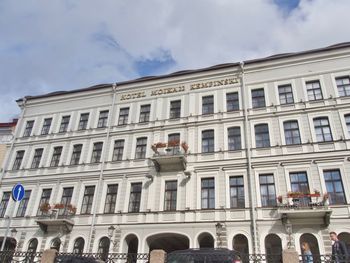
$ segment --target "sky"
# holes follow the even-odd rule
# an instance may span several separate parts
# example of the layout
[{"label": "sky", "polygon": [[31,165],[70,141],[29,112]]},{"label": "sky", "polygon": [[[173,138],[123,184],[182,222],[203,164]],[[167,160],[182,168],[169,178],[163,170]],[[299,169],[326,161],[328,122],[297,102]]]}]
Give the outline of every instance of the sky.
[{"label": "sky", "polygon": [[160,75],[187,69],[195,69],[219,64],[263,57],[279,53],[299,51],[350,41],[350,29],[349,22],[350,0],[101,0],[97,1],[89,0],[80,1],[72,0],[0,0],[0,122],[7,122],[19,115],[20,111],[15,100],[28,95],[37,95],[56,91],[69,90],[88,87],[97,84],[117,82],[152,75]]}]

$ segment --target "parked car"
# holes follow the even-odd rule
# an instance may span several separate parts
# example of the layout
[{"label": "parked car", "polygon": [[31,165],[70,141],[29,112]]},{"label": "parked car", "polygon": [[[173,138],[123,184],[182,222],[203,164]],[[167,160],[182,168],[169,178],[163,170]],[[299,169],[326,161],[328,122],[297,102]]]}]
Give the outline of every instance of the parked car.
[{"label": "parked car", "polygon": [[192,249],[173,251],[167,255],[167,263],[241,263],[240,257],[239,257],[238,253],[232,250],[222,248],[222,249],[207,248],[203,249]]}]

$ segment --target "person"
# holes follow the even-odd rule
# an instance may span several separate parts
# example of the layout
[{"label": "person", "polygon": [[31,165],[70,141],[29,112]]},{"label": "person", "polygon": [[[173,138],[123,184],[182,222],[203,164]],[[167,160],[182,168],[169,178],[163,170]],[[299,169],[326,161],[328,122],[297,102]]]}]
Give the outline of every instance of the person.
[{"label": "person", "polygon": [[311,252],[309,244],[306,242],[302,242],[301,247],[302,247],[303,255],[303,262],[306,263],[313,263],[313,256]]},{"label": "person", "polygon": [[330,232],[330,238],[333,243],[332,246],[332,256],[333,260],[337,263],[346,262],[348,262],[348,253],[346,245],[344,242],[339,240],[336,233],[334,232]]}]

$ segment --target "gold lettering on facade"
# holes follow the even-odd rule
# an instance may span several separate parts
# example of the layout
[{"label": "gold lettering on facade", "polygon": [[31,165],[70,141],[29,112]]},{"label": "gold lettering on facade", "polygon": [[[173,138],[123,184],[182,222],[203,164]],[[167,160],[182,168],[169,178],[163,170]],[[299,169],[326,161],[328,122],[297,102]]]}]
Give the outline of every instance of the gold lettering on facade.
[{"label": "gold lettering on facade", "polygon": [[207,88],[213,87],[220,86],[228,85],[237,83],[239,82],[238,78],[229,78],[231,79],[226,79],[214,81],[204,82],[192,84],[190,90],[193,90]]},{"label": "gold lettering on facade", "polygon": [[155,90],[151,91],[151,96],[154,96],[167,94],[181,92],[185,91],[185,86],[181,86],[177,87],[167,88]]},{"label": "gold lettering on facade", "polygon": [[144,91],[140,92],[136,92],[136,93],[125,94],[121,95],[121,100],[127,100],[139,98],[146,97],[146,95]]}]

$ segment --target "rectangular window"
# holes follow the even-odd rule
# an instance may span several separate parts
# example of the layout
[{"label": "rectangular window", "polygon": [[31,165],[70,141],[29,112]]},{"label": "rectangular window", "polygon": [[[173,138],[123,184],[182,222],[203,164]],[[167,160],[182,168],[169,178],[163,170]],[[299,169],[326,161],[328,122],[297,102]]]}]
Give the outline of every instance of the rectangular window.
[{"label": "rectangular window", "polygon": [[[309,187],[308,180],[306,172],[293,172],[295,173],[290,173],[291,189],[292,192],[307,193],[309,193],[310,192]],[[293,200],[293,202],[297,202],[303,205],[304,206],[308,206],[308,205],[310,202],[311,201],[309,197],[304,197],[302,198],[296,198],[299,200]]]},{"label": "rectangular window", "polygon": [[80,117],[79,123],[78,130],[86,130],[87,128],[88,121],[89,117],[89,113],[83,113],[85,114],[81,114]]},{"label": "rectangular window", "polygon": [[119,114],[118,125],[126,125],[128,122],[129,111],[129,107],[125,108],[121,108]]},{"label": "rectangular window", "polygon": [[233,177],[230,177],[230,207],[233,208],[244,208],[245,206],[244,184],[243,176],[237,176]]},{"label": "rectangular window", "polygon": [[328,117],[321,117],[319,118],[314,118],[314,124],[317,141],[318,142],[324,142],[331,141],[333,140],[330,126],[329,122]]},{"label": "rectangular window", "polygon": [[34,121],[27,121],[26,124],[25,130],[23,136],[23,137],[27,137],[31,136],[32,130],[34,125]]},{"label": "rectangular window", "polygon": [[259,175],[260,190],[262,206],[265,207],[277,206],[276,205],[276,196],[275,187],[274,178],[272,174],[268,174],[264,175]]},{"label": "rectangular window", "polygon": [[41,208],[44,204],[48,204],[50,203],[50,199],[52,191],[52,189],[43,189],[39,204],[39,208],[37,214],[38,215],[43,215],[44,213],[41,209]]},{"label": "rectangular window", "polygon": [[285,140],[287,145],[296,144],[300,144],[301,142],[300,133],[298,125],[298,121],[286,121],[283,123],[284,127]]},{"label": "rectangular window", "polygon": [[348,115],[345,115],[345,120],[348,133],[350,136],[350,114],[346,114]]},{"label": "rectangular window", "polygon": [[52,121],[52,118],[47,118],[45,119],[44,120],[43,126],[42,128],[41,135],[47,135],[49,133]]},{"label": "rectangular window", "polygon": [[73,146],[73,151],[70,164],[72,165],[76,165],[79,164],[80,160],[81,153],[82,149],[82,144],[78,144]]},{"label": "rectangular window", "polygon": [[67,131],[70,120],[70,116],[68,114],[67,116],[63,116],[61,122],[59,130],[59,133],[63,133]]},{"label": "rectangular window", "polygon": [[57,167],[59,165],[60,159],[62,152],[63,147],[61,146],[57,146],[59,147],[54,147],[54,150],[50,164],[50,167]]},{"label": "rectangular window", "polygon": [[141,195],[142,189],[142,183],[132,183],[131,185],[130,198],[129,203],[129,207],[128,211],[131,212],[139,212],[140,210]]},{"label": "rectangular window", "polygon": [[124,140],[115,140],[113,153],[113,157],[112,160],[115,161],[119,161],[123,159],[124,144]]},{"label": "rectangular window", "polygon": [[226,96],[226,103],[227,111],[235,111],[239,110],[239,101],[238,92],[233,92],[231,93],[227,93]]},{"label": "rectangular window", "polygon": [[309,101],[319,100],[323,99],[323,96],[321,88],[320,83],[317,79],[316,81],[312,81],[306,82],[306,86],[307,90],[308,98]]},{"label": "rectangular window", "polygon": [[346,200],[342,181],[340,171],[338,170],[326,170],[328,171],[324,171],[324,175],[327,192],[329,195],[329,203],[332,204],[346,204]]},{"label": "rectangular window", "polygon": [[24,194],[24,196],[22,200],[20,201],[17,212],[16,216],[19,217],[24,217],[26,212],[27,207],[29,202],[29,199],[31,194],[31,190],[26,190]]},{"label": "rectangular window", "polygon": [[214,96],[212,95],[210,96],[206,96],[202,97],[202,114],[213,114],[214,112]]},{"label": "rectangular window", "polygon": [[93,144],[93,150],[91,160],[92,163],[96,163],[100,162],[101,158],[102,151],[103,145],[103,143],[102,142],[98,142]]},{"label": "rectangular window", "polygon": [[38,168],[39,167],[43,152],[43,149],[41,148],[39,149],[35,149],[35,151],[33,159],[31,166],[32,169]]},{"label": "rectangular window", "polygon": [[292,88],[291,84],[286,84],[288,85],[284,85],[278,86],[279,97],[280,103],[281,105],[285,104],[289,104],[294,103],[293,92],[292,93]]},{"label": "rectangular window", "polygon": [[140,115],[139,122],[148,122],[150,118],[150,113],[151,105],[147,104],[149,105],[141,105],[140,111]]},{"label": "rectangular window", "polygon": [[136,147],[136,151],[135,158],[138,159],[144,159],[146,157],[147,143],[147,138],[145,137],[141,138],[138,138],[137,140]]},{"label": "rectangular window", "polygon": [[270,147],[270,143],[269,134],[268,124],[258,124],[260,125],[255,125],[255,134],[256,144],[256,148]]},{"label": "rectangular window", "polygon": [[68,188],[63,188],[62,198],[61,199],[61,203],[59,203],[63,205],[63,208],[59,209],[59,215],[68,215],[69,210],[68,209],[68,205],[71,205],[71,201],[73,193],[73,187],[66,187]]},{"label": "rectangular window", "polygon": [[350,80],[349,76],[346,76],[342,77],[336,78],[336,82],[339,96],[341,97],[346,96],[350,96]]},{"label": "rectangular window", "polygon": [[99,117],[97,128],[102,128],[107,127],[107,123],[109,111],[107,110],[103,111],[101,111]]},{"label": "rectangular window", "polygon": [[176,210],[177,196],[177,180],[173,180],[175,181],[166,181],[165,184],[165,191],[164,206],[164,210],[169,211],[174,211]]},{"label": "rectangular window", "polygon": [[204,209],[214,209],[215,207],[215,183],[214,178],[203,178],[201,181],[201,208]]},{"label": "rectangular window", "polygon": [[240,127],[231,127],[233,128],[228,128],[228,149],[231,150],[238,150],[242,148],[241,145],[241,136]]},{"label": "rectangular window", "polygon": [[11,194],[11,192],[4,192],[2,198],[0,205],[0,218],[3,218],[5,216],[6,210],[8,206]]},{"label": "rectangular window", "polygon": [[177,100],[175,101],[171,101],[170,104],[170,119],[175,119],[180,118],[181,114],[181,100]]},{"label": "rectangular window", "polygon": [[105,204],[104,213],[113,213],[115,212],[116,202],[118,190],[118,184],[111,184],[113,185],[108,185],[106,199]]},{"label": "rectangular window", "polygon": [[202,131],[202,152],[205,153],[214,152],[215,145],[214,144],[214,130],[204,130],[206,131]]},{"label": "rectangular window", "polygon": [[93,201],[95,189],[95,186],[86,186],[85,188],[82,205],[81,212],[81,214],[90,214],[91,212]]},{"label": "rectangular window", "polygon": [[21,166],[23,159],[25,151],[23,150],[19,151],[17,151],[15,160],[13,166],[13,168],[11,169],[15,170],[19,170]]},{"label": "rectangular window", "polygon": [[258,89],[255,89],[251,91],[252,99],[252,108],[258,108],[265,107],[266,105],[264,91],[264,89],[262,88]]}]

